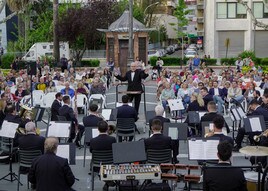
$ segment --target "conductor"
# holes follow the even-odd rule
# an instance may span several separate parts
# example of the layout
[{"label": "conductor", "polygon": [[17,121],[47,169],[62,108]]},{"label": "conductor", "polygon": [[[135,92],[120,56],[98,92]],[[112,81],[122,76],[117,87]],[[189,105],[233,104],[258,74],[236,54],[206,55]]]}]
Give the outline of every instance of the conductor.
[{"label": "conductor", "polygon": [[134,62],[132,62],[130,67],[131,67],[129,71],[126,72],[125,76],[121,76],[116,73],[114,74],[116,78],[120,80],[121,81],[128,81],[128,86],[127,91],[137,91],[141,93],[133,94],[128,94],[131,102],[134,98],[134,105],[135,109],[139,114],[139,109],[141,98],[141,94],[143,91],[142,84],[141,86],[142,79],[146,79],[148,76],[148,71],[146,70],[137,69],[137,64]]}]

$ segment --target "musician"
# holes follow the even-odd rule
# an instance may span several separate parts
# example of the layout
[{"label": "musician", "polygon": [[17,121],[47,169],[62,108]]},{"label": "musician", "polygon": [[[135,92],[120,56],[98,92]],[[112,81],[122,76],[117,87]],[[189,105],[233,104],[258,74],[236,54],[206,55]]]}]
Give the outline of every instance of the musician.
[{"label": "musician", "polygon": [[[132,62],[130,67],[131,67],[130,71],[126,72],[125,76],[121,76],[116,73],[114,74],[116,78],[120,80],[121,81],[128,81],[128,86],[127,91],[139,91],[143,92],[143,89],[141,84],[142,80],[142,79],[146,79],[148,76],[148,71],[146,70],[142,71],[144,70],[137,69],[137,64],[134,62]],[[138,115],[139,112],[139,108],[141,99],[141,94],[129,94],[130,100],[131,102],[134,98],[134,106]]]},{"label": "musician", "polygon": [[[179,152],[174,150],[177,149],[172,146],[172,141],[171,137],[166,136],[161,133],[162,129],[162,122],[158,119],[154,119],[152,122],[152,127],[153,134],[148,138],[144,140],[146,150],[149,149],[161,150],[162,149],[169,149],[173,150],[173,158],[176,158],[177,155],[175,154],[174,156],[174,151],[178,153]],[[176,162],[178,161],[173,161]]]},{"label": "musician", "polygon": [[220,142],[227,141],[233,146],[234,144],[234,142],[232,138],[223,134],[222,130],[224,126],[225,122],[224,118],[223,117],[223,116],[218,115],[220,116],[216,116],[213,120],[213,132],[209,133],[208,134],[206,137],[215,137],[220,139]]},{"label": "musician", "polygon": [[58,116],[59,114],[59,109],[62,105],[62,95],[59,91],[55,96],[56,99],[53,101],[51,108],[51,121],[58,121],[57,115]]},{"label": "musician", "polygon": [[[254,99],[250,102],[249,109],[250,110],[252,111],[248,113],[247,116],[253,115],[256,116],[261,115],[263,116],[265,121],[268,121],[268,113],[266,109],[260,106],[258,101]],[[247,133],[245,132],[245,128],[239,128],[238,131],[237,136],[235,140],[236,146],[234,147],[234,151],[239,151],[239,150],[241,147],[242,142],[245,135],[247,134],[249,135],[249,139],[252,145],[253,143],[254,145],[254,141],[253,139],[254,135],[258,135],[262,133],[260,132],[253,132]]]},{"label": "musician", "polygon": [[26,150],[40,150],[43,154],[44,152],[44,146],[45,138],[36,134],[36,128],[35,123],[31,122],[27,122],[25,126],[26,134],[23,136],[19,137],[18,142],[19,149]]},{"label": "musician", "polygon": [[[134,107],[128,105],[129,97],[128,95],[123,95],[122,97],[122,101],[123,105],[119,107],[117,107],[117,118],[132,118],[136,121],[135,122],[138,120],[138,116],[136,111]],[[133,136],[130,136],[129,139],[129,141],[132,141],[133,140]],[[122,142],[122,138],[123,137],[119,136],[119,142]]]},{"label": "musician", "polygon": [[[116,143],[116,139],[113,137],[108,135],[108,131],[109,129],[108,124],[107,122],[102,120],[103,121],[99,121],[97,125],[98,127],[99,135],[96,137],[90,140],[90,152],[92,153],[93,150],[99,151],[108,150],[112,150],[112,144],[115,143]],[[114,182],[108,181],[106,181],[104,186],[103,189],[104,190],[108,190],[109,186],[115,186]],[[99,168],[97,167],[92,170],[95,172],[99,172]]]},{"label": "musician", "polygon": [[17,115],[16,116],[16,112],[15,105],[13,104],[8,104],[6,107],[6,117],[3,119],[10,122],[21,124],[19,123],[23,123],[22,122],[21,118]]},{"label": "musician", "polygon": [[0,126],[1,126],[6,116],[5,110],[7,105],[7,104],[6,100],[2,99],[0,99]]},{"label": "musician", "polygon": [[266,94],[263,94],[262,98],[262,102],[264,102],[260,105],[267,110],[268,110],[268,93],[264,93]]},{"label": "musician", "polygon": [[[209,168],[204,170],[204,183],[205,189],[203,190],[210,191],[242,191],[247,191],[246,182],[244,175],[243,170],[239,168]],[[218,151],[217,155],[219,159],[217,166],[223,166],[221,167],[231,166],[231,162],[230,159],[232,155],[232,146],[228,141],[224,141],[219,143],[218,147]]]},{"label": "musician", "polygon": [[67,121],[71,121],[71,130],[70,137],[68,140],[68,142],[72,142],[75,137],[76,133],[77,132],[78,132],[75,142],[76,146],[80,147],[79,141],[80,141],[84,131],[84,126],[78,124],[78,121],[76,117],[73,109],[69,106],[70,104],[70,97],[66,95],[67,96],[63,96],[63,100],[64,104],[63,106],[59,108],[59,112],[60,116],[64,116],[65,117]]},{"label": "musician", "polygon": [[101,121],[103,121],[103,117],[102,119],[97,111],[98,109],[98,105],[94,104],[91,104],[89,108],[89,113],[91,113],[87,116],[83,117],[83,125],[86,127],[97,127],[98,123]]},{"label": "musician", "polygon": [[75,91],[71,88],[70,87],[70,83],[69,82],[65,82],[65,88],[61,90],[62,95],[69,95],[72,99],[75,95]]},{"label": "musician", "polygon": [[[209,103],[208,101],[207,107],[208,113],[207,113],[203,116],[201,117],[200,124],[200,128],[201,130],[201,126],[202,122],[209,121],[213,121],[214,118],[219,116],[223,116],[217,113],[217,107],[215,102],[214,101],[210,101]],[[228,134],[230,131],[228,124],[227,124],[225,120],[225,124],[226,128]]]},{"label": "musician", "polygon": [[169,124],[170,120],[171,119],[163,117],[164,111],[164,107],[161,105],[157,105],[155,108],[155,112],[156,116],[154,118],[150,119],[149,120],[149,126],[151,130],[152,125],[152,121],[155,119],[159,119],[161,121],[161,125],[163,128],[163,124],[166,122],[168,122]]},{"label": "musician", "polygon": [[45,154],[40,156],[34,160],[31,167],[29,171],[28,178],[31,183],[36,184],[37,188],[36,190],[41,191],[55,190],[60,191],[71,191],[71,188],[75,181],[75,178],[69,165],[68,160],[60,157],[56,155],[57,149],[59,143],[57,138],[53,137],[48,137],[45,141],[44,147],[45,151]]}]

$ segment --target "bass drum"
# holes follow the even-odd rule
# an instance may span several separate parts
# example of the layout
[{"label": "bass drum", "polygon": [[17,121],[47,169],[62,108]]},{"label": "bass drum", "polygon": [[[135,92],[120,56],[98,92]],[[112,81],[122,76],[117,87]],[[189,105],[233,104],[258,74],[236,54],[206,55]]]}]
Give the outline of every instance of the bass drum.
[{"label": "bass drum", "polygon": [[[253,171],[247,171],[243,173],[245,174],[244,175],[247,182],[247,190],[250,191],[258,191],[258,173]],[[262,177],[262,173],[260,179],[261,182]]]}]

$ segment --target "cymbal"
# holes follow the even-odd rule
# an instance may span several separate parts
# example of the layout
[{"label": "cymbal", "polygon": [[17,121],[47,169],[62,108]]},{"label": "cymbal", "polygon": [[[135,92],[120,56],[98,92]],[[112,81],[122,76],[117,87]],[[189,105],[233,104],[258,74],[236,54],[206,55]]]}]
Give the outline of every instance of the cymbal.
[{"label": "cymbal", "polygon": [[241,148],[239,151],[239,152],[247,155],[256,156],[268,156],[268,147],[260,146],[248,146]]}]

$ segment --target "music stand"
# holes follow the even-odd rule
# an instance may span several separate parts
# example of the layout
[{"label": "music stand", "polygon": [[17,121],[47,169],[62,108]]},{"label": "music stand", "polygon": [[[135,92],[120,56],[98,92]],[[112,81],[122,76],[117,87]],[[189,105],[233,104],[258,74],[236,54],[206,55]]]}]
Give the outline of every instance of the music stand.
[{"label": "music stand", "polygon": [[200,138],[193,138],[188,140],[188,150],[189,156],[188,154],[189,160],[218,160],[217,153],[217,147],[219,143],[219,138],[215,138],[211,137],[211,138],[204,139]]},{"label": "music stand", "polygon": [[238,109],[237,107],[233,107],[230,109],[231,115],[232,113],[231,118],[233,122],[233,124],[232,131],[233,129],[232,136],[234,140],[234,136],[235,126],[237,126],[238,121],[239,123],[239,127],[241,124],[241,119],[243,118],[242,115],[243,117],[242,113],[243,115],[243,111],[240,107],[241,110],[239,111],[242,112],[241,114],[239,114]]},{"label": "music stand", "polygon": [[93,137],[94,138],[99,135],[99,132],[97,127],[85,127],[84,136],[84,150],[83,163],[83,167],[85,167],[86,150],[87,146],[86,148],[87,143],[90,143],[90,141]]},{"label": "music stand", "polygon": [[165,122],[163,126],[163,134],[172,138],[172,140],[187,140],[188,134],[188,125],[185,123],[169,123]]},{"label": "music stand", "polygon": [[255,116],[247,116],[247,117],[243,119],[246,133],[251,132],[261,132],[266,130],[266,128],[264,118],[262,115],[257,115]]},{"label": "music stand", "polygon": [[125,142],[117,143],[113,143],[112,146],[113,156],[113,160],[114,164],[118,164],[129,163],[140,161],[146,161],[147,159],[145,149],[145,145],[143,140],[141,141]]},{"label": "music stand", "polygon": [[49,127],[48,125],[47,134],[46,136],[49,137],[47,136],[52,136],[60,138],[69,138],[70,134],[71,122],[67,121],[51,121]]},{"label": "music stand", "polygon": [[[183,117],[181,115],[181,111],[185,109],[183,103],[182,104],[182,99],[169,99],[171,100],[167,100],[168,102],[168,104],[170,108],[171,113],[173,110],[175,113],[175,121],[176,123],[178,119],[181,119],[181,124],[182,122]],[[177,116],[177,111],[179,111],[180,115],[180,117]]]},{"label": "music stand", "polygon": [[60,143],[58,146],[56,155],[61,157],[64,158],[68,159],[69,164],[71,165],[75,165],[76,163],[76,158],[75,160],[76,154],[76,147],[74,143]]},{"label": "music stand", "polygon": [[207,112],[203,111],[189,111],[188,114],[189,119],[189,123],[198,124],[199,124],[202,116],[205,116],[203,115]]},{"label": "music stand", "polygon": [[117,117],[117,109],[115,108],[111,109],[102,109],[102,115],[106,121],[116,121]]},{"label": "music stand", "polygon": [[[6,180],[12,182],[16,180],[18,180],[18,175],[15,175],[17,174],[13,172],[12,164],[12,160],[13,144],[13,140],[15,136],[16,131],[18,127],[18,125],[19,124],[6,121],[3,121],[0,131],[0,136],[3,137],[8,138],[9,144],[9,173],[0,179],[0,181],[2,180]],[[10,176],[10,179],[7,179],[8,176]],[[21,185],[23,185],[20,182],[18,183]]]},{"label": "music stand", "polygon": [[205,121],[201,123],[202,132],[201,137],[204,138],[205,134],[213,130],[213,122],[211,121]]}]

